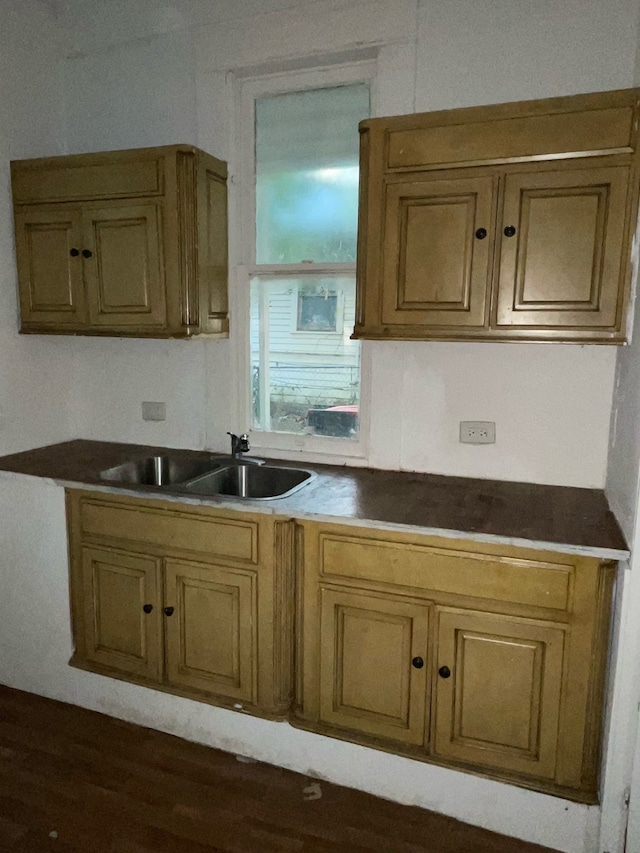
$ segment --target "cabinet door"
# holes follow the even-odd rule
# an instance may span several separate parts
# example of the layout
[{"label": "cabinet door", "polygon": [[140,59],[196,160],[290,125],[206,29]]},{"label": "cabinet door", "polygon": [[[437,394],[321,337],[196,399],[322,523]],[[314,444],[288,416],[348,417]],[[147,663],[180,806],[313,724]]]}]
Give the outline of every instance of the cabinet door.
[{"label": "cabinet door", "polygon": [[624,286],[623,250],[625,241],[625,216],[629,170],[624,166],[508,175],[505,180],[497,309],[497,326],[529,327],[543,333],[545,329],[595,330],[599,328],[614,330],[620,326]]},{"label": "cabinet door", "polygon": [[256,637],[257,619],[256,579],[253,573],[213,565],[166,559],[165,617],[167,680],[173,685],[243,701],[256,702],[257,651]]},{"label": "cabinet door", "polygon": [[82,260],[81,218],[78,209],[55,209],[36,206],[27,210],[17,211],[15,218],[15,234],[22,324],[26,327],[43,325],[64,329],[69,329],[82,326],[85,320],[85,306],[83,289]]},{"label": "cabinet door", "polygon": [[138,203],[105,202],[101,206],[83,208],[84,266],[91,327],[108,329],[125,327],[128,332],[162,327],[166,321],[165,288],[163,274],[163,249],[160,208],[154,202]]},{"label": "cabinet door", "polygon": [[386,209],[382,298],[382,323],[390,325],[480,327],[484,326],[493,241],[494,205],[494,180],[490,176],[454,180],[421,180],[387,185],[385,204]]},{"label": "cabinet door", "polygon": [[159,559],[107,549],[84,547],[82,551],[82,563],[84,594],[84,611],[86,646],[85,653],[88,660],[133,675],[159,680],[162,672],[161,615],[159,588]]},{"label": "cabinet door", "polygon": [[320,718],[327,723],[409,744],[423,744],[425,737],[428,634],[428,607],[415,603],[351,592],[322,589],[321,594],[320,677]]},{"label": "cabinet door", "polygon": [[440,757],[553,779],[555,773],[561,689],[564,633],[560,627],[515,617],[483,614],[472,611],[445,610],[439,613],[435,737],[435,754]]}]

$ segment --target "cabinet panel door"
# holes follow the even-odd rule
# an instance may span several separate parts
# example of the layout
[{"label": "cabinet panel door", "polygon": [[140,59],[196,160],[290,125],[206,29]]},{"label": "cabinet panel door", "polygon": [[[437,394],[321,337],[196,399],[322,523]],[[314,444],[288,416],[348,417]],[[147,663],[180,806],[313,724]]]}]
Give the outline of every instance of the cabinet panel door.
[{"label": "cabinet panel door", "polygon": [[82,561],[85,609],[86,656],[89,660],[127,673],[157,680],[161,679],[162,663],[159,582],[160,560],[108,549],[84,547],[82,551]]},{"label": "cabinet panel door", "polygon": [[64,328],[79,327],[85,322],[85,305],[83,289],[81,218],[77,209],[55,210],[48,208],[34,207],[28,210],[16,212],[15,233],[20,296],[21,317],[23,325],[40,324]]},{"label": "cabinet panel door", "polygon": [[520,772],[533,776],[552,778],[555,773],[561,688],[564,633],[562,629],[546,624],[520,618],[451,610],[439,612],[436,700],[435,755],[492,767]]},{"label": "cabinet panel door", "polygon": [[173,608],[173,614],[165,616],[165,628],[167,659],[167,677],[170,684],[249,702],[256,702],[257,649],[256,637],[257,619],[256,577],[250,573],[217,566],[168,559],[165,563],[166,571],[165,608]]},{"label": "cabinet panel door", "polygon": [[99,327],[160,327],[166,322],[162,252],[161,211],[155,203],[125,203],[116,202],[94,207],[85,207],[83,213],[84,248],[92,254],[84,260],[91,326]]},{"label": "cabinet panel door", "polygon": [[320,715],[323,722],[406,743],[423,744],[425,736],[428,634],[428,607],[406,601],[378,598],[364,594],[322,589],[321,593],[320,680]]},{"label": "cabinet panel door", "polygon": [[[502,223],[497,324],[523,327],[594,328],[615,329],[619,324],[624,284],[621,267],[623,248],[628,175],[627,166],[508,175],[506,179]],[[505,236],[508,227],[515,229],[513,236]]]},{"label": "cabinet panel door", "polygon": [[493,239],[493,212],[494,182],[491,176],[456,180],[426,180],[389,184],[386,189],[386,208],[382,305],[382,324],[480,327],[484,326]]}]

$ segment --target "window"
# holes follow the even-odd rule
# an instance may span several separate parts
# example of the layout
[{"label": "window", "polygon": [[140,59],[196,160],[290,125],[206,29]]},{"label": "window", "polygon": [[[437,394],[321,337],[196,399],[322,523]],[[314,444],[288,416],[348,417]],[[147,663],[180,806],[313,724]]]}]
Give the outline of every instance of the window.
[{"label": "window", "polygon": [[359,435],[361,371],[360,344],[350,339],[355,319],[355,268],[357,239],[359,122],[370,115],[369,67],[335,69],[329,76],[340,83],[327,84],[325,75],[309,72],[252,82],[243,89],[246,110],[252,117],[255,190],[249,212],[254,228],[254,263],[250,265],[250,357],[252,429],[263,433],[354,440]]},{"label": "window", "polygon": [[339,332],[337,311],[338,305],[338,295],[336,290],[328,289],[333,286],[333,280],[327,285],[314,285],[304,284],[298,289],[297,306],[296,330],[307,332]]}]

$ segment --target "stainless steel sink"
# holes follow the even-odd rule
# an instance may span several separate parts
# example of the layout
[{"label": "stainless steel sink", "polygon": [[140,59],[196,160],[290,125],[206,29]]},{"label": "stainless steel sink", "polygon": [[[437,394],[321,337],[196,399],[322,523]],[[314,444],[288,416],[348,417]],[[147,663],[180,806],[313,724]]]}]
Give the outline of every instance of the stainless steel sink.
[{"label": "stainless steel sink", "polygon": [[263,465],[236,464],[213,471],[184,484],[181,488],[192,494],[211,495],[225,495],[256,500],[265,500],[288,496],[310,482],[316,475],[308,470]]},{"label": "stainless steel sink", "polygon": [[196,459],[174,455],[156,455],[128,462],[100,472],[100,479],[121,483],[160,486],[184,483],[220,467],[222,462],[209,459]]}]

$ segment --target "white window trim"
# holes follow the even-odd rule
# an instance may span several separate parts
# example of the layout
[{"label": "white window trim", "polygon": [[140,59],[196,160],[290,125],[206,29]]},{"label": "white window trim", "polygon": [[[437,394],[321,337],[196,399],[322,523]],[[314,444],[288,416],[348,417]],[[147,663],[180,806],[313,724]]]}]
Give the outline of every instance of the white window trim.
[{"label": "white window trim", "polygon": [[238,234],[238,257],[232,259],[236,292],[233,302],[237,315],[232,320],[232,333],[236,339],[238,391],[236,424],[238,429],[249,432],[253,449],[265,456],[284,456],[327,462],[365,464],[369,442],[369,401],[371,397],[371,364],[369,347],[361,346],[361,378],[358,438],[352,439],[262,431],[251,429],[252,417],[250,375],[250,335],[249,326],[250,280],[253,275],[287,275],[337,273],[354,274],[355,264],[255,265],[255,99],[260,96],[359,83],[369,83],[372,106],[370,114],[374,115],[376,62],[370,59],[341,65],[333,65],[297,71],[278,72],[257,77],[240,77],[233,80],[236,123],[234,138],[237,155],[237,174],[231,185],[231,192],[237,193],[236,205]]}]

